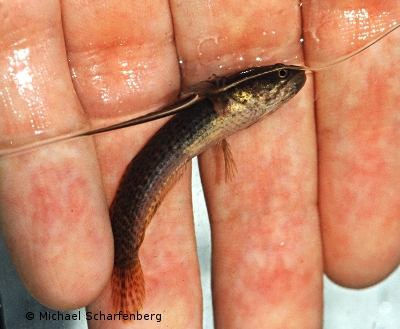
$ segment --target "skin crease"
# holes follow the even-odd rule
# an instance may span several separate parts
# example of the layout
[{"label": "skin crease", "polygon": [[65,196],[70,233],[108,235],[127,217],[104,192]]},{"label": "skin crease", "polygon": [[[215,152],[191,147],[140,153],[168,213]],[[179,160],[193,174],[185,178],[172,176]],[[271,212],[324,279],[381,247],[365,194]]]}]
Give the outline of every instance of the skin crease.
[{"label": "skin crease", "polygon": [[[312,79],[298,96],[269,118],[229,139],[238,169],[235,179],[227,184],[221,179],[222,161],[212,148],[200,157],[202,175],[212,226],[214,311],[216,328],[320,328],[322,314],[321,288],[322,258],[327,272],[335,281],[348,286],[363,286],[377,282],[387,276],[399,262],[398,192],[396,151],[399,141],[393,104],[398,104],[395,85],[396,56],[391,56],[375,70],[383,53],[394,52],[399,39],[394,36],[382,41],[380,47],[330,71],[316,74],[314,96]],[[2,112],[15,104],[29,114],[33,110],[45,110],[54,117],[49,134],[58,134],[75,129],[86,124],[80,103],[93,124],[104,121],[113,123],[131,114],[137,115],[173,101],[180,89],[178,58],[182,60],[183,87],[205,79],[213,74],[222,75],[247,67],[284,61],[299,65],[303,56],[298,41],[301,30],[300,12],[294,1],[255,3],[230,2],[184,3],[163,1],[140,5],[129,2],[62,1],[62,24],[74,83],[73,88],[62,43],[60,8],[53,2],[35,1],[28,3],[7,0],[0,5],[0,14],[7,24],[1,30],[0,65],[2,76],[8,77],[12,50],[26,47],[33,50],[28,65],[35,74],[47,69],[51,82],[64,82],[67,87],[47,91],[46,86],[59,86],[44,79],[32,80],[32,86],[45,101],[29,106],[21,106],[37,96],[14,91],[9,98],[2,98]],[[22,156],[1,160],[1,223],[2,233],[21,277],[35,298],[51,307],[64,309],[77,308],[92,302],[105,287],[112,267],[112,243],[105,199],[110,203],[125,166],[150,136],[165,120],[99,136],[94,139],[96,150],[90,138],[35,151]],[[162,313],[162,327],[201,328],[201,292],[192,221],[189,176],[188,172],[166,197],[149,227],[140,253],[146,282],[147,300],[143,313]],[[396,8],[388,7],[390,2],[352,1],[351,8],[340,2],[325,2],[322,9],[315,0],[303,3],[303,22],[307,65],[321,63],[332,48],[348,51],[349,38],[337,38],[337,31],[323,27],[321,16],[335,24],[336,13],[364,8],[375,13],[390,11],[396,19]],[[87,310],[111,312],[108,287]],[[32,132],[27,125],[22,131],[5,130],[4,141],[23,139]],[[113,327],[159,327],[159,322],[114,324]],[[52,38],[54,53],[34,46]],[[317,186],[319,194],[323,249],[320,243],[317,203]],[[90,328],[109,328],[109,323],[91,321]],[[0,90],[15,84],[15,80],[5,78]],[[314,97],[316,101],[317,141],[315,137]],[[358,25],[347,30],[350,35],[362,29]],[[356,92],[339,103],[340,98],[351,90]],[[359,103],[366,98],[372,104]],[[66,107],[70,120],[65,120]],[[318,172],[316,145],[318,140]]]}]

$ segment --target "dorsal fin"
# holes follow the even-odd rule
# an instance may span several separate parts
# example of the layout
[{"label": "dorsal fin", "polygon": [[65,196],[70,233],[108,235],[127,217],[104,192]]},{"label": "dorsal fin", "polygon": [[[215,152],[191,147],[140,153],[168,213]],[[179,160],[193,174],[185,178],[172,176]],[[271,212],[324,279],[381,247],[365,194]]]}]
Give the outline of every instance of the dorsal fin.
[{"label": "dorsal fin", "polygon": [[181,93],[181,96],[184,96],[194,94],[202,96],[205,96],[215,94],[217,90],[216,89],[215,85],[210,81],[202,81],[192,86],[185,90]]}]

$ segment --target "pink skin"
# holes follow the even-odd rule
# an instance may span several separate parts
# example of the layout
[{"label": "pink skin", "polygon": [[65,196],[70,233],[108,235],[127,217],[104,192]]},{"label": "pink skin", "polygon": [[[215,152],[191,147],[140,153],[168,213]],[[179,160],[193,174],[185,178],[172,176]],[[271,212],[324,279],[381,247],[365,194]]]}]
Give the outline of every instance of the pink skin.
[{"label": "pink skin", "polygon": [[[221,155],[211,148],[200,157],[201,172],[212,226],[214,315],[217,328],[320,328],[322,319],[322,267],[336,281],[344,285],[360,287],[375,283],[387,276],[400,261],[399,222],[398,146],[400,142],[395,111],[399,98],[396,75],[398,63],[395,55],[399,37],[391,36],[369,51],[331,70],[316,74],[314,88],[312,76],[300,94],[272,116],[229,139],[238,171],[231,182],[224,182]],[[397,18],[393,2],[364,1],[346,3],[309,1],[302,6],[305,44],[305,57],[298,41],[301,33],[300,12],[295,1],[259,3],[217,1],[207,2],[151,2],[144,4],[120,1],[114,3],[62,1],[60,9],[54,1],[4,2],[0,5],[0,16],[4,24],[0,27],[1,113],[1,147],[74,131],[88,124],[83,109],[93,125],[108,124],[161,107],[173,101],[180,89],[178,57],[181,61],[183,87],[205,79],[213,74],[222,75],[247,67],[285,61],[292,64],[320,65],[362,47],[365,41],[356,39],[351,45],[353,35],[364,29],[342,14],[364,9],[370,14],[368,20],[372,25],[382,22],[387,26]],[[89,311],[112,312],[108,282],[112,265],[112,239],[107,209],[126,165],[150,136],[165,120],[97,136],[58,144],[1,160],[1,226],[3,235],[20,276],[31,293],[42,303],[58,309],[77,308],[91,303]],[[142,313],[162,313],[162,327],[201,328],[201,295],[191,212],[190,177],[188,172],[167,196],[148,229],[140,254],[146,282],[147,300]],[[159,327],[159,323],[150,321],[146,323],[113,323],[113,327]],[[109,328],[109,322],[91,321],[90,328]],[[317,137],[315,133],[314,98],[316,98]],[[63,32],[71,71],[68,71]],[[382,20],[379,13],[391,13]]]},{"label": "pink skin", "polygon": [[[16,268],[29,292],[42,303],[55,308],[69,309],[79,307],[90,302],[103,290],[112,269],[113,249],[107,208],[93,142],[89,137],[40,149],[17,156],[2,159],[0,167],[1,173],[0,195],[1,205],[1,230]],[[55,1],[23,3],[10,1],[0,4],[1,30],[0,34],[1,106],[2,119],[1,144],[2,148],[37,140],[41,135],[34,132],[43,131],[44,138],[65,133],[84,127],[87,123],[70,78],[62,35],[59,4]],[[95,286],[87,283],[96,282]]]},{"label": "pink skin", "polygon": [[[398,90],[398,60],[400,35],[397,31],[363,53],[327,71],[315,74],[319,161],[319,194],[320,216],[324,250],[325,271],[330,278],[342,285],[359,288],[371,285],[383,279],[397,267],[400,261],[400,215],[399,183],[400,159],[398,150],[400,146],[400,135],[398,122],[400,94]],[[320,1],[311,1],[304,27],[308,65],[319,65],[326,59],[328,44],[335,44],[335,55],[340,56],[358,49],[363,46],[366,26],[371,31],[387,26],[400,17],[400,5],[395,2],[378,1],[360,2],[359,6],[348,8],[345,1],[320,4]],[[329,26],[320,19],[320,26],[315,27],[317,19],[310,12],[324,12],[332,11]],[[367,35],[366,41],[372,40],[380,34],[371,32]],[[323,36],[332,34],[331,39]]]}]

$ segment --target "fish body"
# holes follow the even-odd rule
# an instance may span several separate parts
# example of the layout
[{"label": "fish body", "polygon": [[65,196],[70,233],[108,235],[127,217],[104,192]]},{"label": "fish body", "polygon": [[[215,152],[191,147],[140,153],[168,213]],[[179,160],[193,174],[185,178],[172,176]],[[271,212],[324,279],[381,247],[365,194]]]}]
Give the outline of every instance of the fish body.
[{"label": "fish body", "polygon": [[186,163],[204,150],[240,130],[250,126],[266,115],[273,112],[297,93],[302,87],[307,79],[303,70],[277,64],[272,66],[251,69],[240,72],[230,76],[200,83],[189,89],[189,93],[202,95],[201,99],[177,114],[164,125],[145,145],[129,164],[123,176],[110,209],[114,239],[115,258],[112,279],[112,296],[115,310],[126,313],[138,311],[143,305],[145,294],[144,281],[138,253],[145,235],[145,231],[164,196],[179,178]]}]

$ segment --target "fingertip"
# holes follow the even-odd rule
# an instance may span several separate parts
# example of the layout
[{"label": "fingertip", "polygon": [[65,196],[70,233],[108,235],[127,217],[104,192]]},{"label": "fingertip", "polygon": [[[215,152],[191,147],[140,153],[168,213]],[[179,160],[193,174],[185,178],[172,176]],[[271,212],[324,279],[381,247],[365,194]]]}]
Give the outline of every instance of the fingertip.
[{"label": "fingertip", "polygon": [[79,250],[79,246],[71,246],[70,253],[66,251],[64,260],[57,260],[48,255],[44,255],[40,256],[35,259],[27,260],[25,256],[20,254],[22,250],[17,250],[11,253],[11,257],[22,282],[30,294],[39,302],[47,307],[63,311],[77,309],[85,306],[93,302],[102,292],[105,288],[111,276],[113,260],[113,249],[110,237],[104,236],[104,248],[99,248],[94,245],[87,244],[85,250]]},{"label": "fingertip", "polygon": [[44,255],[28,260],[20,254],[21,250],[17,250],[11,253],[11,257],[15,265],[17,271],[24,285],[32,296],[39,302],[49,308],[60,310],[71,310],[81,308],[93,302],[102,292],[105,288],[111,276],[113,261],[113,257],[112,236],[99,233],[99,237],[103,236],[104,246],[99,246],[93,243],[86,242],[83,250],[77,245],[68,245],[69,251],[64,252],[65,256],[58,259],[54,258],[50,255]]},{"label": "fingertip", "polygon": [[366,288],[376,284],[382,281],[390,275],[398,266],[400,261],[399,256],[399,250],[391,248],[389,244],[382,243],[381,247],[376,247],[370,246],[366,243],[357,243],[352,247],[345,248],[346,250],[325,242],[324,255],[324,270],[329,279],[341,286],[349,288],[358,289]]},{"label": "fingertip", "polygon": [[102,292],[105,288],[110,278],[112,267],[112,261],[107,261],[108,255],[104,255],[104,262],[95,262],[89,261],[87,264],[88,266],[72,273],[69,281],[63,280],[63,282],[57,279],[58,273],[42,273],[46,270],[34,274],[34,278],[27,278],[25,273],[21,275],[22,280],[30,294],[40,303],[49,308],[63,311],[72,310],[87,306],[95,300]]},{"label": "fingertip", "polygon": [[334,269],[327,269],[325,273],[330,280],[340,286],[352,289],[362,289],[370,287],[386,279],[396,268],[395,266],[394,268],[386,271],[385,272],[375,273],[372,275],[366,271],[337,271]]},{"label": "fingertip", "polygon": [[62,310],[79,308],[88,304],[96,298],[104,288],[111,275],[113,260],[113,240],[107,205],[92,142],[88,139],[48,147],[18,156],[1,160],[2,177],[7,177],[0,186],[1,227],[4,239],[16,269],[28,291],[40,302],[48,307]]}]

